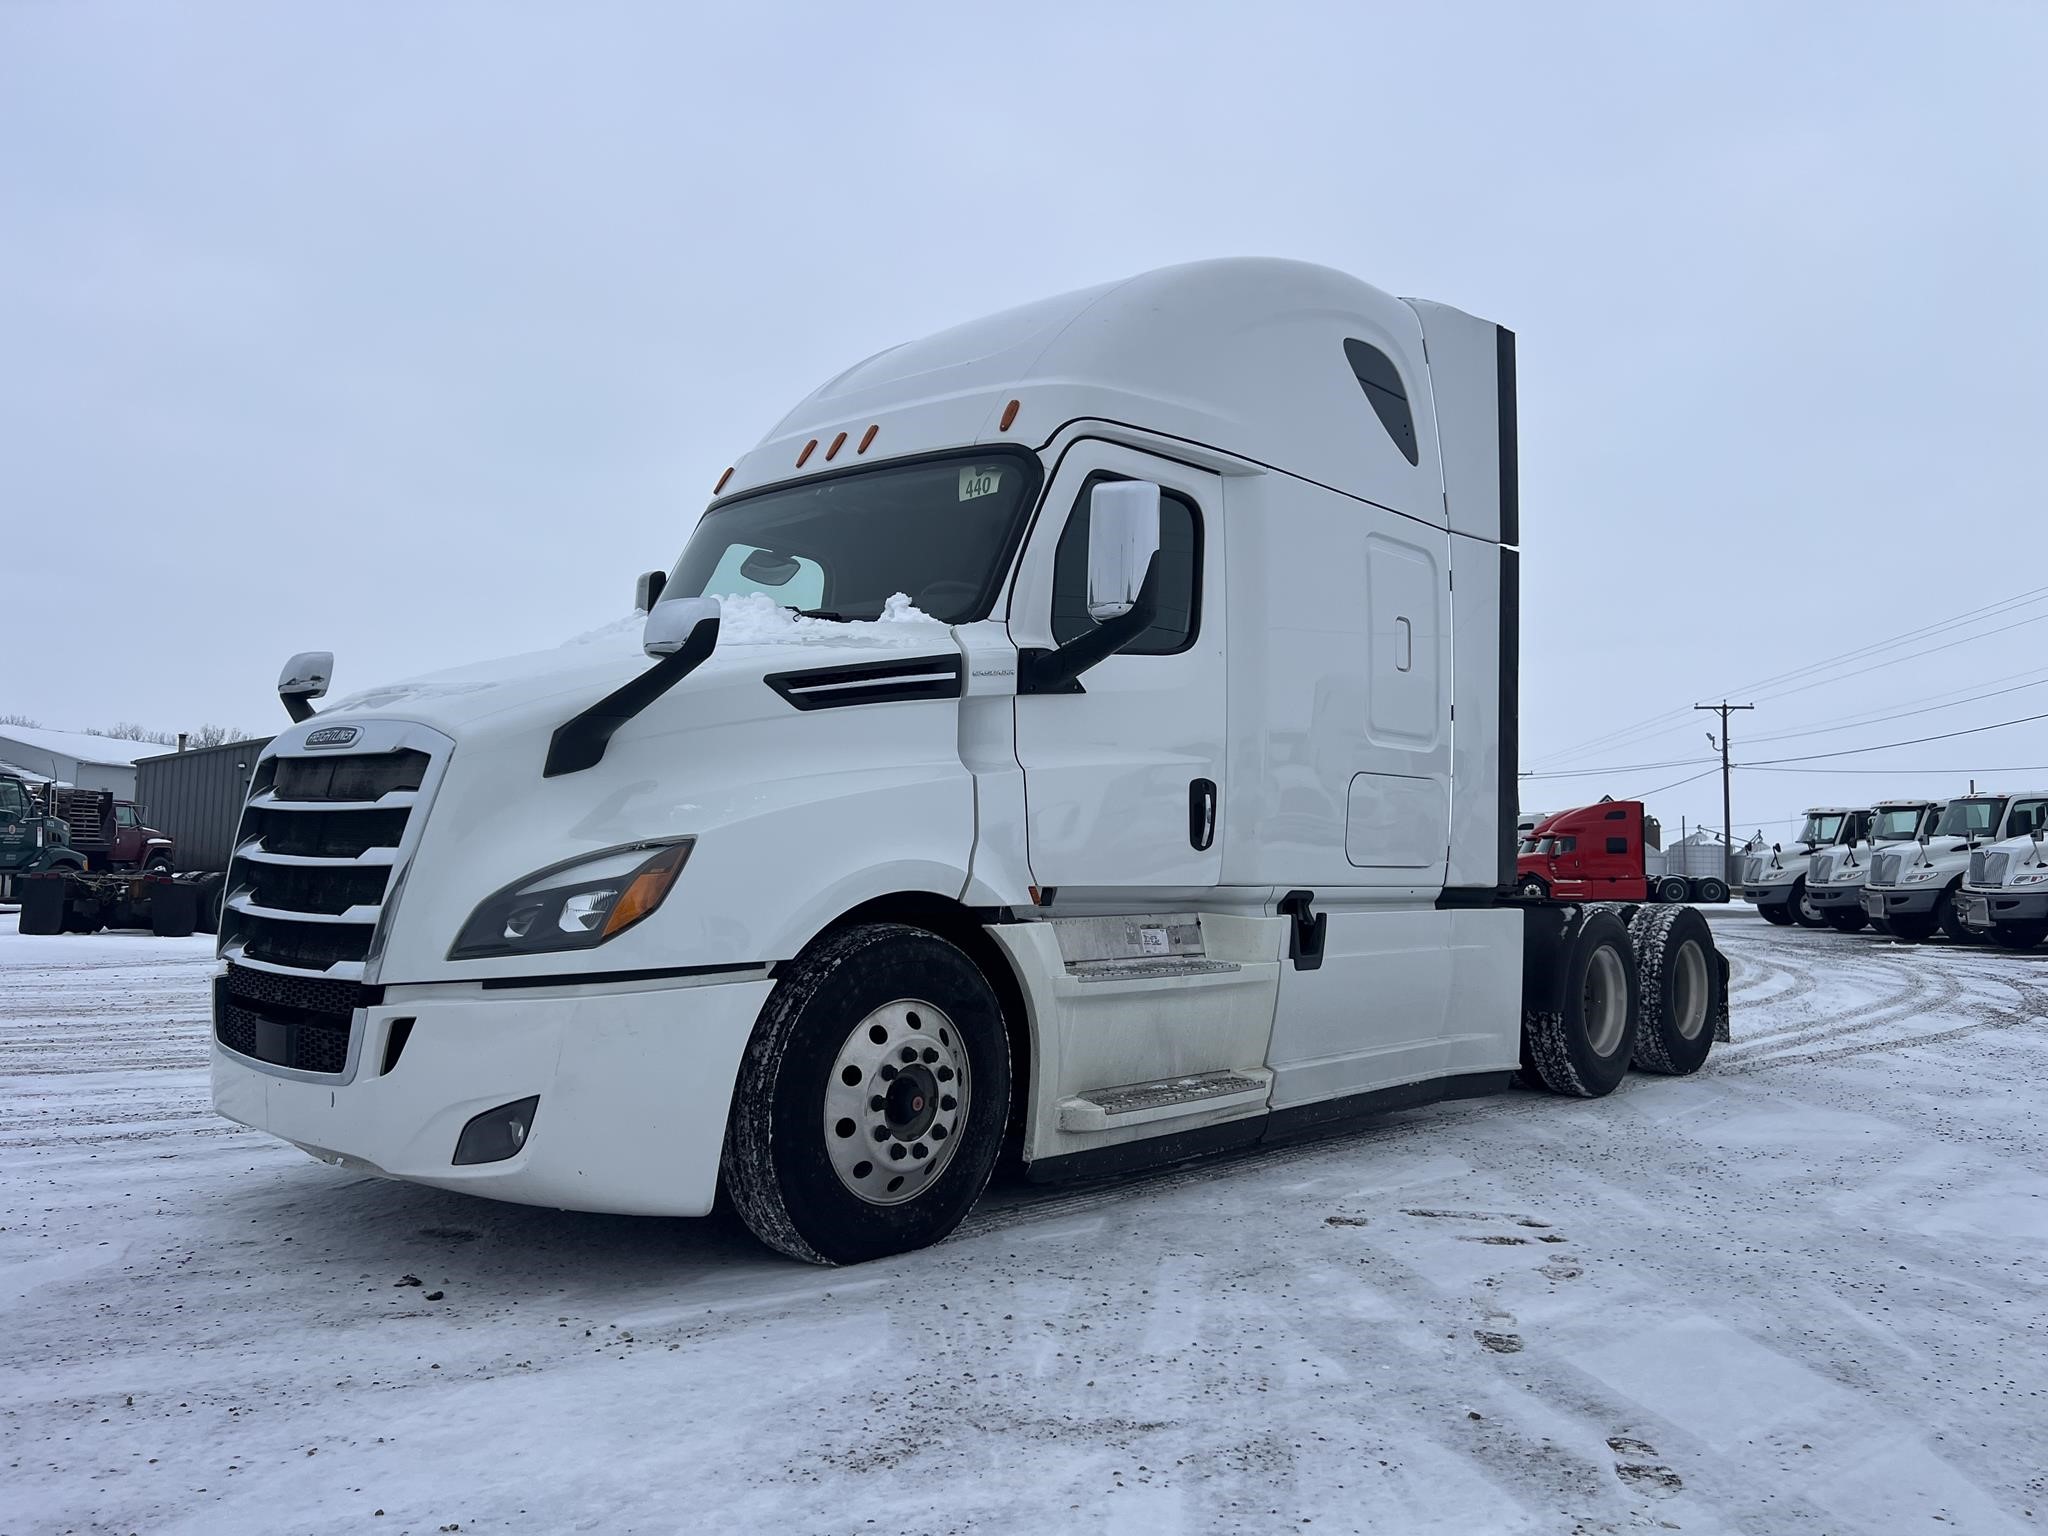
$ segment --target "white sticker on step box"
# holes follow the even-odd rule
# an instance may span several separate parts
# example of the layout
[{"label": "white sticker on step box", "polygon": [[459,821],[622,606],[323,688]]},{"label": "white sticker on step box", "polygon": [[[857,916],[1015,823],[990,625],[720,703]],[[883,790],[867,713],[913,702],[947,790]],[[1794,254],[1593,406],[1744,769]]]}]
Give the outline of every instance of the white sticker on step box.
[{"label": "white sticker on step box", "polygon": [[1139,945],[1141,952],[1147,955],[1165,955],[1170,953],[1170,939],[1166,928],[1146,927],[1138,931]]},{"label": "white sticker on step box", "polygon": [[958,470],[958,500],[962,503],[997,493],[1000,488],[1002,473],[1000,466],[968,466]]}]

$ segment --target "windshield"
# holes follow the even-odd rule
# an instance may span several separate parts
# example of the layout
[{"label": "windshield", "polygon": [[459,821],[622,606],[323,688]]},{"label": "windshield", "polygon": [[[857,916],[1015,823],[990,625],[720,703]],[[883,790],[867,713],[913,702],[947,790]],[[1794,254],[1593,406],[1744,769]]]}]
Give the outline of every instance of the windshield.
[{"label": "windshield", "polygon": [[1001,451],[889,465],[777,489],[712,508],[702,516],[664,594],[673,597],[764,594],[777,604],[841,619],[876,619],[891,596],[905,593],[919,610],[947,624],[986,618],[1035,495],[1040,470],[1035,459],[1021,452]]},{"label": "windshield", "polygon": [[2007,821],[2004,831],[2006,837],[2030,836],[2034,831],[2048,825],[2048,801],[2037,799],[2023,799],[2014,802],[2011,813]]},{"label": "windshield", "polygon": [[1824,844],[1833,842],[1841,828],[1844,818],[1841,812],[1809,814],[1797,841],[1810,844]]},{"label": "windshield", "polygon": [[1934,835],[1961,837],[1973,840],[1987,836],[1998,823],[2006,803],[2003,798],[1989,799],[1966,799],[1949,802]]},{"label": "windshield", "polygon": [[0,780],[0,815],[10,814],[17,819],[26,819],[28,815],[28,804],[26,795],[18,782],[10,780]]},{"label": "windshield", "polygon": [[1916,839],[1925,807],[1886,808],[1878,812],[1875,841],[1900,841]]}]

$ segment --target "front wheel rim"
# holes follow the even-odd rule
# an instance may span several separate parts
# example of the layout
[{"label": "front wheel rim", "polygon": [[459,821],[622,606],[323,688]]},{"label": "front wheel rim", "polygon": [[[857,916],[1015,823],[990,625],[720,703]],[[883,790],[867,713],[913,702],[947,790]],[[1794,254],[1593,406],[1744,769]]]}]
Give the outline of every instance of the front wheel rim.
[{"label": "front wheel rim", "polygon": [[956,1155],[971,1103],[970,1065],[957,1024],[940,1008],[922,999],[900,999],[873,1010],[852,1029],[835,1057],[824,1095],[821,1125],[829,1160],[843,1187],[865,1203],[887,1207],[912,1199],[934,1184]]},{"label": "front wheel rim", "polygon": [[1618,1047],[1626,1028],[1628,1000],[1626,994],[1625,975],[1620,958],[1613,946],[1604,944],[1595,951],[1588,964],[1582,996],[1582,1010],[1589,1047],[1598,1056],[1611,1057]]}]

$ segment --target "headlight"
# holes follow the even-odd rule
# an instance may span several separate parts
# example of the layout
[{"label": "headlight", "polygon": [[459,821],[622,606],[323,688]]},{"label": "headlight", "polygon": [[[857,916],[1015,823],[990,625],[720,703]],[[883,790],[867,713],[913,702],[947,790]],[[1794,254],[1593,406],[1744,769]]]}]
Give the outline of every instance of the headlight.
[{"label": "headlight", "polygon": [[602,944],[652,913],[661,904],[686,862],[695,842],[692,838],[637,843],[584,856],[540,870],[484,900],[470,916],[449,953],[450,960],[592,948]]},{"label": "headlight", "polygon": [[1906,880],[1915,882],[1928,880],[1936,877],[1940,871],[1931,866],[1923,866],[1907,872]]},{"label": "headlight", "polygon": [[2048,869],[2038,869],[2033,871],[2023,872],[2014,877],[2013,884],[2034,883],[2048,881]]}]

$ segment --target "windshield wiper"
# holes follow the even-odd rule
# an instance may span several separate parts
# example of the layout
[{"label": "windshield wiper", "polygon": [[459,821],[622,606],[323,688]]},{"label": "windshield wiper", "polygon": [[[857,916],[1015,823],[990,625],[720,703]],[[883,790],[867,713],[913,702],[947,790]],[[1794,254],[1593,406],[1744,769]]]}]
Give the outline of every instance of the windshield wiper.
[{"label": "windshield wiper", "polygon": [[798,616],[837,622],[853,622],[847,616],[837,612],[819,609],[793,609]]}]

